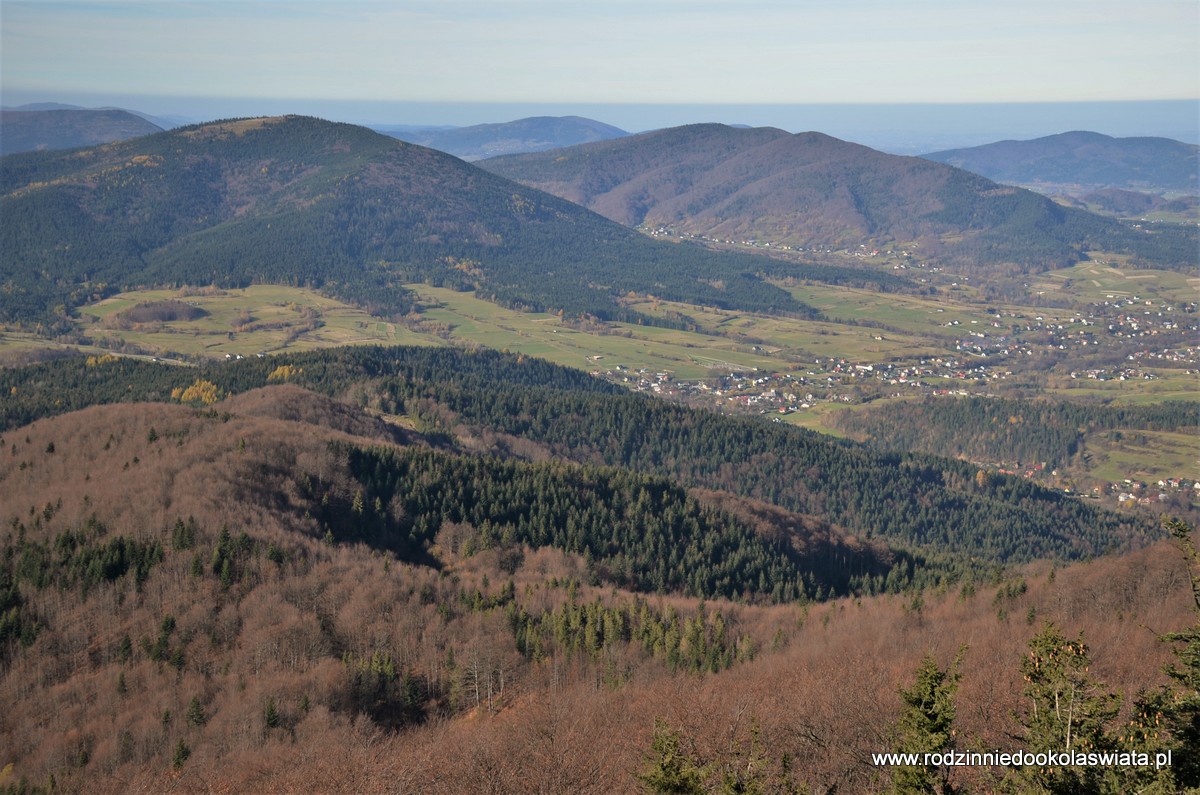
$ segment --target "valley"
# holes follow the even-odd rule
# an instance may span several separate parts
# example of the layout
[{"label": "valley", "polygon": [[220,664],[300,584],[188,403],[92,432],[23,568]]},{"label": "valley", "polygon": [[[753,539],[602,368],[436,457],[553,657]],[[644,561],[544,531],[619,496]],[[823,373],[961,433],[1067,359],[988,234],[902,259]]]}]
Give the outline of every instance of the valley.
[{"label": "valley", "polygon": [[[1193,399],[1200,391],[1200,349],[1194,344],[1199,322],[1191,296],[1196,279],[1174,272],[1121,269],[1106,260],[1045,274],[1030,283],[1026,294],[1041,305],[984,302],[975,290],[952,285],[953,275],[930,274],[943,284],[937,295],[883,294],[867,289],[791,281],[775,283],[825,317],[813,320],[741,312],[633,296],[623,302],[641,316],[685,322],[686,328],[573,319],[558,314],[516,311],[479,298],[472,292],[407,283],[413,308],[405,318],[382,319],[309,289],[265,285],[227,289],[148,290],[122,294],[81,308],[75,334],[81,342],[57,348],[95,354],[110,351],[180,362],[252,356],[352,344],[483,346],[534,356],[596,375],[635,390],[728,413],[752,414],[837,435],[847,433],[837,416],[844,411],[875,411],[893,401],[1017,396],[1134,405]],[[1160,494],[1178,505],[1170,490],[1155,489],[1159,479],[1182,481],[1175,494],[1184,496],[1199,474],[1200,442],[1194,433],[1173,431],[1151,452],[1122,451],[1107,432],[1088,437],[1090,454],[1061,460],[1059,467],[1002,456],[974,459],[978,463],[1103,498],[1112,505],[1147,504]],[[131,322],[125,317],[131,308],[178,300],[200,310],[199,317]],[[0,343],[0,354],[14,360],[45,350],[47,342],[9,330]],[[1133,483],[1144,490],[1129,501]]]}]

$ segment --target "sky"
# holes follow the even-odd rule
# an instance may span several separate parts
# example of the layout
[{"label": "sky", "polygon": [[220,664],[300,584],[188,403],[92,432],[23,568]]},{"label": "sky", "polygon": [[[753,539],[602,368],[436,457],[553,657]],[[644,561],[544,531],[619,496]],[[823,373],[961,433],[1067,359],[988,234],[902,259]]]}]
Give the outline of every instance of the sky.
[{"label": "sky", "polygon": [[0,99],[7,106],[36,101],[121,105],[159,114],[300,112],[331,108],[347,120],[376,123],[457,124],[509,120],[497,117],[472,119],[464,108],[497,113],[501,108],[650,108],[866,104],[1047,103],[1200,99],[1200,4],[1194,0],[779,0],[451,0],[375,2],[298,0],[159,0],[135,2],[0,0]]}]

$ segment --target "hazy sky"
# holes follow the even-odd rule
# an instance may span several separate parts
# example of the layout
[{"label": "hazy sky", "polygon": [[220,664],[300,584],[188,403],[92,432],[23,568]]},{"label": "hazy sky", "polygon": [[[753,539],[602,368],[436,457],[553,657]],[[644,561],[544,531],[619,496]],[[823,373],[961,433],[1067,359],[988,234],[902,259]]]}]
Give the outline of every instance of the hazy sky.
[{"label": "hazy sky", "polygon": [[[1030,137],[1081,128],[1121,135],[1163,135],[1193,141],[1200,133],[1200,3],[1195,0],[604,0],[398,0],[394,2],[307,0],[0,1],[0,101],[9,106],[50,100],[92,107],[110,105],[194,120],[296,112],[361,123],[468,124],[540,115],[586,115],[633,131],[696,121],[767,124],[794,130],[817,129],[897,151],[943,148],[1002,137]],[[910,108],[895,103],[1075,103],[1115,100],[1190,100],[1135,109],[1075,105],[1053,115],[1038,107],[1001,111],[954,106]],[[854,108],[849,103],[892,103],[891,110]]]},{"label": "hazy sky", "polygon": [[1,1],[0,63],[4,93],[42,93],[48,99],[73,93],[432,101],[682,103],[963,102],[1183,99],[1200,97],[1200,4],[1193,0],[644,0],[433,0],[429,2],[342,2],[235,0],[124,2]]}]

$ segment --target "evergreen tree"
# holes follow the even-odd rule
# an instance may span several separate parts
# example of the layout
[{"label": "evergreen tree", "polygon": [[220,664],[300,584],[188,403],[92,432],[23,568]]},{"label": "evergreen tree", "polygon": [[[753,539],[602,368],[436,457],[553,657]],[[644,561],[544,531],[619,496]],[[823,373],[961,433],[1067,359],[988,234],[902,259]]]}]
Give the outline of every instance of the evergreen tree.
[{"label": "evergreen tree", "polygon": [[730,758],[725,765],[719,792],[723,795],[763,795],[769,791],[792,792],[796,789],[785,777],[773,789],[767,780],[768,762],[761,736],[761,728],[757,721],[753,721],[750,730],[750,736],[743,748],[731,749]]},{"label": "evergreen tree", "polygon": [[655,730],[651,748],[647,755],[643,771],[638,777],[646,792],[658,795],[690,795],[703,792],[704,769],[693,757],[682,749],[682,734],[670,729],[662,719],[655,722]]},{"label": "evergreen tree", "polygon": [[[961,674],[960,669],[964,648],[946,670],[941,669],[931,653],[924,658],[917,672],[916,680],[910,688],[899,690],[905,709],[895,727],[895,751],[899,753],[922,754],[952,751],[956,744],[953,724],[955,717],[955,699]],[[916,766],[902,766],[895,769],[892,788],[894,793],[953,793],[954,789],[949,781],[949,767],[925,764]]]},{"label": "evergreen tree", "polygon": [[186,719],[189,724],[196,727],[203,725],[207,719],[202,705],[197,697],[193,695],[185,714]]},{"label": "evergreen tree", "polygon": [[[1115,695],[1100,692],[1100,685],[1091,679],[1089,651],[1082,638],[1068,639],[1051,623],[1031,640],[1028,654],[1020,667],[1025,683],[1024,695],[1029,705],[1022,721],[1024,727],[1023,748],[1031,753],[1052,752],[1073,752],[1085,753],[1110,749],[1113,745],[1105,731],[1106,724],[1116,716],[1119,704]],[[1026,767],[1019,772],[1025,791],[1059,793],[1095,792],[1101,788],[1101,775],[1099,769],[1051,766],[1046,768]]]},{"label": "evergreen tree", "polygon": [[1195,623],[1182,631],[1163,635],[1161,639],[1175,647],[1175,660],[1164,669],[1170,681],[1167,686],[1139,694],[1130,720],[1123,734],[1124,743],[1128,749],[1153,755],[1170,752],[1171,765],[1154,770],[1144,768],[1124,770],[1121,783],[1126,790],[1153,793],[1200,792],[1200,694],[1200,555],[1192,538],[1192,528],[1179,519],[1169,519],[1164,524],[1183,554],[1188,572],[1194,604]]},{"label": "evergreen tree", "polygon": [[176,745],[173,754],[172,764],[175,769],[180,769],[190,756],[191,750],[184,740],[180,739]]}]

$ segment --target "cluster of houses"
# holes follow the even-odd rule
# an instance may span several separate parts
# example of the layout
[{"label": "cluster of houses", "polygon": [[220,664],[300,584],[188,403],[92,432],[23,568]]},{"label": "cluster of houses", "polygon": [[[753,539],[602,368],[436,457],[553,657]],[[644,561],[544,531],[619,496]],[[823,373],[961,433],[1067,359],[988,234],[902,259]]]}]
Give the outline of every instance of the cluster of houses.
[{"label": "cluster of houses", "polygon": [[[906,365],[888,363],[870,364],[855,364],[845,359],[829,359],[815,362],[812,369],[793,373],[768,372],[753,370],[694,380],[677,379],[670,372],[652,372],[645,368],[635,370],[619,366],[593,374],[621,383],[633,391],[648,392],[659,396],[705,403],[714,408],[755,413],[784,415],[810,408],[820,402],[851,403],[861,398],[863,390],[854,388],[871,382],[901,389],[888,392],[895,396],[927,393],[934,394],[968,394],[966,390],[928,384],[925,379],[946,379],[973,380],[985,375],[996,376],[993,371],[950,358],[937,358]],[[878,394],[879,389],[870,389],[871,394]]]},{"label": "cluster of houses", "polygon": [[1122,507],[1145,506],[1169,502],[1173,495],[1179,495],[1191,500],[1200,501],[1200,480],[1190,480],[1186,478],[1171,477],[1160,479],[1153,484],[1128,479],[1101,487],[1093,487],[1094,496],[1113,495]]},{"label": "cluster of houses", "polygon": [[[1078,380],[1112,381],[1155,380],[1164,367],[1200,375],[1200,306],[1195,302],[1175,303],[1114,294],[1085,308],[1036,310],[988,309],[988,317],[953,317],[949,310],[937,325],[953,330],[946,355],[900,361],[856,361],[845,358],[821,358],[807,366],[785,365],[791,372],[770,372],[754,369],[693,380],[680,380],[669,372],[633,371],[620,366],[599,374],[633,389],[733,412],[766,415],[780,422],[784,416],[816,407],[818,403],[850,403],[872,398],[920,395],[990,395],[989,386],[1056,361],[1074,363],[1069,377]],[[1200,501],[1200,481],[1171,476],[1151,485],[1130,480],[1093,487],[1085,496],[1114,501],[1124,506],[1186,505]],[[1037,464],[1003,472],[1052,484],[1066,483]],[[753,240],[721,242],[766,246]],[[877,256],[879,251],[863,249],[861,256]],[[675,235],[665,227],[658,233]]]},{"label": "cluster of houses", "polygon": [[[1167,304],[1159,304],[1155,311],[1136,316],[1124,312],[1114,315],[1111,302],[1096,305],[1095,313],[1087,315],[1075,313],[1062,318],[1039,315],[1032,318],[1025,318],[1014,312],[997,313],[990,327],[999,331],[990,331],[987,327],[969,330],[966,336],[955,341],[956,349],[977,356],[991,355],[1006,356],[1032,355],[1039,350],[1078,350],[1082,353],[1090,353],[1106,342],[1145,341],[1149,338],[1159,338],[1153,350],[1147,349],[1128,354],[1128,359],[1149,358],[1174,364],[1197,362],[1198,348],[1194,343],[1195,335],[1200,329],[1200,317],[1195,313],[1195,304],[1187,304],[1182,310]],[[961,326],[960,320],[951,320],[941,325],[948,327]],[[970,321],[971,325],[979,325],[977,321]],[[1091,352],[1085,346],[1095,346]]]},{"label": "cluster of houses", "polygon": [[[890,364],[856,365],[842,359],[829,359],[823,367],[792,374],[752,371],[693,381],[675,379],[671,373],[644,369],[633,370],[619,366],[600,375],[622,383],[634,390],[685,401],[699,402],[724,411],[765,415],[780,423],[783,416],[814,407],[819,402],[851,402],[851,395],[837,392],[833,387],[857,378],[879,378],[890,384],[922,384],[922,377],[952,378],[969,376],[971,371],[961,368],[961,362],[953,359],[922,360],[921,364],[903,366]],[[1092,487],[1084,496],[1115,501],[1123,507],[1148,506],[1182,500],[1182,504],[1200,501],[1200,481],[1182,477],[1167,477],[1150,484],[1131,479]],[[1013,468],[1011,464],[998,468],[1000,473],[1051,484],[1058,482],[1058,471],[1048,471],[1044,463],[1031,463]],[[952,396],[983,395],[960,388],[936,387],[928,389],[930,394]]]},{"label": "cluster of houses", "polygon": [[1119,367],[1115,368],[1091,368],[1070,373],[1071,379],[1078,379],[1104,381],[1152,380],[1158,379],[1158,374],[1152,370],[1147,370],[1131,367]]}]

